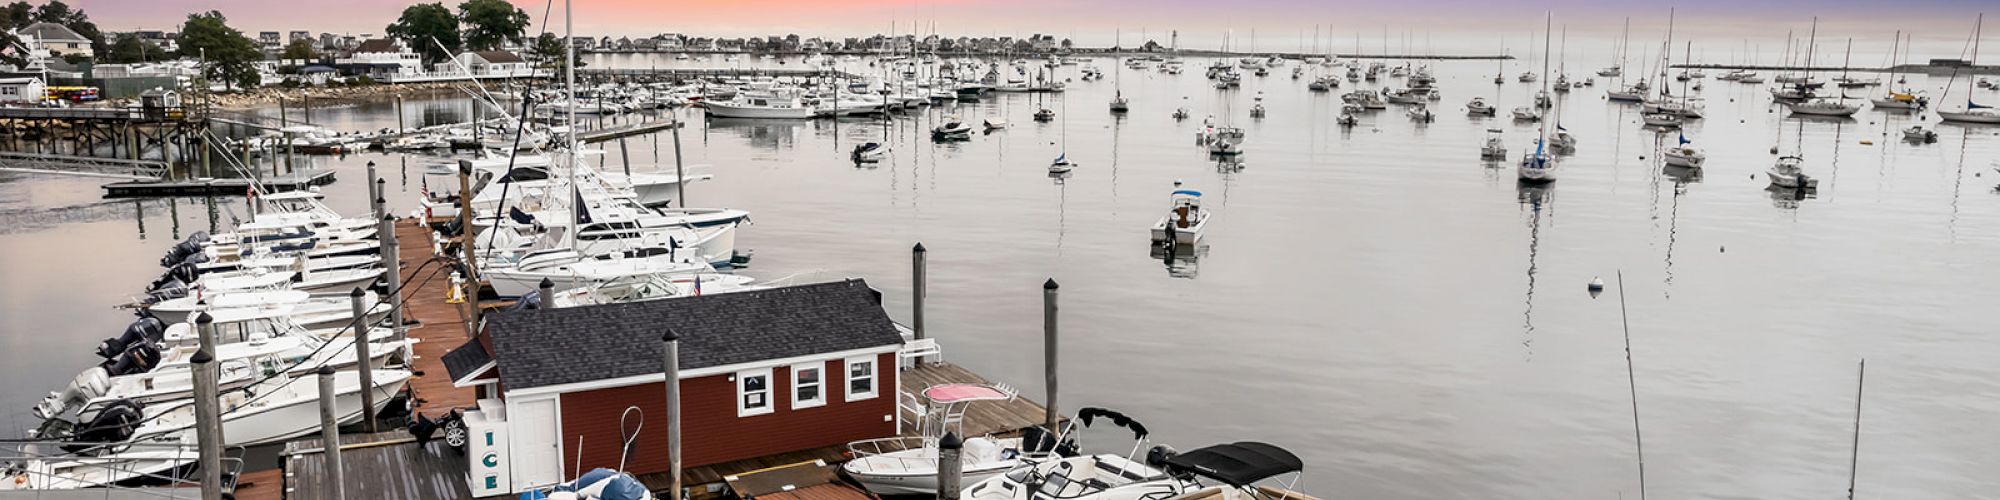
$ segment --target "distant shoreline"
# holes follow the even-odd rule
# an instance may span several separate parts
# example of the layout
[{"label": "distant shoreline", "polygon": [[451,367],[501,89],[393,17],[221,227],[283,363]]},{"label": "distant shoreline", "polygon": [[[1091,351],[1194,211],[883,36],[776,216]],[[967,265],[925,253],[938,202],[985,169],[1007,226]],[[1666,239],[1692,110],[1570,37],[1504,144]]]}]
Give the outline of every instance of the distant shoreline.
[{"label": "distant shoreline", "polygon": [[1806,66],[1743,65],[1731,64],[1674,64],[1670,68],[1774,71],[1851,72],[1876,73],[1918,73],[1932,75],[1948,75],[1955,71],[1970,75],[1983,75],[2000,74],[2000,65],[1941,66],[1922,64],[1908,64],[1885,68]]},{"label": "distant shoreline", "polygon": [[[1328,55],[1279,51],[1269,52],[1244,52],[1188,49],[1152,51],[1130,50],[1116,50],[1108,48],[1083,48],[1063,51],[1012,52],[956,51],[923,52],[944,57],[1006,57],[1029,58],[1076,56],[1155,56],[1230,57],[1266,56],[1297,60],[1313,57],[1324,57]],[[817,54],[836,56],[905,56],[909,54],[872,51],[820,51],[680,50],[600,49],[585,49],[579,54],[659,54],[807,56]],[[1471,60],[1517,59],[1509,55],[1423,55],[1401,54],[1350,54],[1334,53],[1333,57],[1347,59]]]}]

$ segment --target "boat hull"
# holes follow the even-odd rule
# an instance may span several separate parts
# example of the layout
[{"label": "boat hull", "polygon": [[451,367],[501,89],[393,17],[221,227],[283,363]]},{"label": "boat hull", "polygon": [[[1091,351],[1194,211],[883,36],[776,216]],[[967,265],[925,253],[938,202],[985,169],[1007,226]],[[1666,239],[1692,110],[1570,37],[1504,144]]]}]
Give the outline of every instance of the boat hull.
[{"label": "boat hull", "polygon": [[1939,111],[1939,116],[1942,121],[1960,123],[2000,124],[2000,113],[1984,112],[1951,112]]}]

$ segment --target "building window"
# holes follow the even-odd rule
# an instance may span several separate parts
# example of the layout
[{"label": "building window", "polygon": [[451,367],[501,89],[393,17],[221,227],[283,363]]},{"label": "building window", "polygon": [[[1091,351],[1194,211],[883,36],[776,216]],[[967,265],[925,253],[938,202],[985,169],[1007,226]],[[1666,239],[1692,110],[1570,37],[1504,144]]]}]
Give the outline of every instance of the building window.
[{"label": "building window", "polygon": [[825,399],[823,379],[824,365],[823,361],[791,366],[793,396],[792,403],[792,409],[798,409],[816,407],[825,405]]},{"label": "building window", "polygon": [[737,393],[737,404],[739,417],[766,414],[773,412],[770,399],[771,389],[771,369],[763,369],[738,372],[736,377]]},{"label": "building window", "polygon": [[870,356],[866,357],[849,358],[845,360],[845,365],[847,388],[845,396],[845,401],[853,401],[869,399],[876,397],[878,393],[877,382],[876,359]]}]

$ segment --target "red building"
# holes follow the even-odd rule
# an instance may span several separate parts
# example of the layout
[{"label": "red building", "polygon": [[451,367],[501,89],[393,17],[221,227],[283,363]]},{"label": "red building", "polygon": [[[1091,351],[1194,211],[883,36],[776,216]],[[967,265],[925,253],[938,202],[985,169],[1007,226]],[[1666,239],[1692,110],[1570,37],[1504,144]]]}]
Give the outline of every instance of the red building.
[{"label": "red building", "polygon": [[662,335],[670,328],[679,334],[684,466],[691,467],[897,435],[897,355],[905,340],[880,305],[879,295],[859,279],[828,283],[630,303],[500,313],[489,317],[480,337],[447,355],[444,361],[457,384],[482,386],[481,415],[467,417],[476,441],[499,443],[494,458],[475,448],[472,476],[476,492],[485,475],[512,492],[568,480],[575,470],[620,466],[624,433],[638,428],[634,449],[623,460],[625,470],[635,474],[662,473],[668,468]]}]

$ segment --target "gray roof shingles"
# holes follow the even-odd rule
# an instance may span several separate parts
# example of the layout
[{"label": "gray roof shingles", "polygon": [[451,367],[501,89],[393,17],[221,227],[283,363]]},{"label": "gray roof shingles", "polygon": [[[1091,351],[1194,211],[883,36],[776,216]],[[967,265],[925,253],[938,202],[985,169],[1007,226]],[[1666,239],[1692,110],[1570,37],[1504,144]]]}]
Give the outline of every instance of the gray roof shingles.
[{"label": "gray roof shingles", "polygon": [[444,355],[441,359],[453,381],[463,380],[480,368],[493,361],[492,357],[485,348],[478,340],[474,339]]},{"label": "gray roof shingles", "polygon": [[501,313],[490,316],[486,323],[503,386],[512,390],[661,373],[664,332],[670,327],[680,334],[680,367],[686,370],[898,345],[903,339],[879,303],[879,296],[861,279],[835,282],[629,303]]}]

